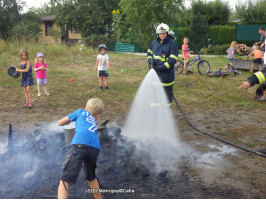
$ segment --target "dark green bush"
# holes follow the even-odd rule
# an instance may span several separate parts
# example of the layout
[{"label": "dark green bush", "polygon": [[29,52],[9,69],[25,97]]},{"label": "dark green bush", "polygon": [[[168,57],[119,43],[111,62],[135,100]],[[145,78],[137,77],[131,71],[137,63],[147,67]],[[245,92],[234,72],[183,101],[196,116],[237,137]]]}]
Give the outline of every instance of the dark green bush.
[{"label": "dark green bush", "polygon": [[212,45],[223,44],[229,44],[233,41],[235,40],[235,26],[224,26],[218,25],[216,26],[210,26],[209,29],[208,33],[208,37],[212,39]]},{"label": "dark green bush", "polygon": [[209,48],[204,47],[204,48],[201,49],[201,52],[204,52],[204,54],[209,55],[224,55],[228,54],[226,52],[227,50],[230,46],[230,44],[225,44],[221,45],[213,45]]}]

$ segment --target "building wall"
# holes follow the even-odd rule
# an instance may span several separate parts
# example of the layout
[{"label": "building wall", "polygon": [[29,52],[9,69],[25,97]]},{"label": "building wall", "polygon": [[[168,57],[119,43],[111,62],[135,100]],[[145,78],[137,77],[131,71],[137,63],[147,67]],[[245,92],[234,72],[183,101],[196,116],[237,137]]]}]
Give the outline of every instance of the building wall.
[{"label": "building wall", "polygon": [[[46,36],[45,33],[45,22],[42,22],[40,26],[41,30],[40,36],[39,39],[40,43],[45,44],[50,44],[61,43],[61,38],[60,36],[56,42],[55,38],[52,36]],[[68,40],[70,40],[69,43],[74,43],[81,40],[82,38],[81,34],[79,33],[72,33],[69,29],[68,32]],[[54,22],[53,25],[53,29],[57,31],[60,31],[60,27],[58,27]]]},{"label": "building wall", "polygon": [[72,33],[69,29],[68,32],[68,39],[70,39],[81,40],[82,38],[81,34],[79,33]]},{"label": "building wall", "polygon": [[[58,40],[57,42],[53,36],[46,36],[45,33],[45,22],[42,22],[40,26],[41,30],[41,31],[39,39],[40,43],[45,44],[50,44],[61,43],[61,37],[58,38]],[[57,31],[60,31],[60,29],[54,22],[53,24],[53,29]]]}]

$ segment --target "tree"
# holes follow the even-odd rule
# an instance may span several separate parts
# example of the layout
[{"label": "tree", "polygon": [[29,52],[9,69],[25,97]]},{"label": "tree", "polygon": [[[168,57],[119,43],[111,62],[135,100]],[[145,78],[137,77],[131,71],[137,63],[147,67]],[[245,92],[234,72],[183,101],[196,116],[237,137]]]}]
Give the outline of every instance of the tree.
[{"label": "tree", "polygon": [[18,26],[14,26],[12,30],[12,35],[14,39],[30,41],[33,40],[37,41],[39,39],[40,25],[40,18],[37,14],[32,11],[27,11],[29,12],[20,15],[20,19],[18,22]]},{"label": "tree", "polygon": [[175,24],[177,20],[176,19],[180,12],[183,7],[182,0],[163,0],[165,1],[157,0],[129,0],[131,1],[125,0],[121,0],[119,4],[122,15],[124,15],[125,19],[125,23],[123,23],[128,25],[123,27],[123,29],[121,30],[123,37],[127,39],[128,42],[136,43],[145,49],[147,49],[152,40],[156,38],[155,30],[157,25],[161,23],[171,24]]},{"label": "tree", "polygon": [[236,6],[236,17],[241,20],[242,23],[247,24],[265,24],[266,22],[266,17],[265,13],[266,7],[266,1],[264,0],[256,0],[255,2],[250,0],[246,3],[243,3]]},{"label": "tree", "polygon": [[112,11],[118,7],[119,0],[103,0],[99,1],[91,0],[80,0],[64,1],[64,2],[53,0],[51,5],[57,8],[57,12],[55,13],[57,18],[56,23],[58,23],[62,30],[73,28],[78,29],[81,33],[83,38],[87,38],[89,39],[97,35],[105,35],[111,29],[112,19]]},{"label": "tree", "polygon": [[193,17],[191,26],[190,41],[192,45],[192,49],[198,51],[205,46],[205,48],[208,44],[208,25],[207,18],[199,13]]},{"label": "tree", "polygon": [[193,15],[195,15],[199,13],[207,18],[208,22],[209,25],[216,24],[222,25],[227,23],[230,16],[230,9],[229,5],[221,0],[217,0],[207,3],[205,2],[207,1],[198,0],[192,2],[192,9]]},{"label": "tree", "polygon": [[16,0],[0,0],[0,37],[4,39],[6,39],[10,36],[10,32],[14,26],[18,25],[18,22],[20,18],[19,13],[19,12],[22,8],[18,3]]}]

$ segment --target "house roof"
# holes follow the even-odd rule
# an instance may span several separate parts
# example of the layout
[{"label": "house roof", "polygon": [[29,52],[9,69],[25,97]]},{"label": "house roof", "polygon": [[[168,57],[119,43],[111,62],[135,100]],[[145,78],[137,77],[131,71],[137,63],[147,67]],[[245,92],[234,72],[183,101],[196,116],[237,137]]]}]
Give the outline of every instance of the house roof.
[{"label": "house roof", "polygon": [[42,17],[41,20],[41,21],[45,22],[54,21],[56,20],[56,16],[55,15],[51,15],[51,16]]}]

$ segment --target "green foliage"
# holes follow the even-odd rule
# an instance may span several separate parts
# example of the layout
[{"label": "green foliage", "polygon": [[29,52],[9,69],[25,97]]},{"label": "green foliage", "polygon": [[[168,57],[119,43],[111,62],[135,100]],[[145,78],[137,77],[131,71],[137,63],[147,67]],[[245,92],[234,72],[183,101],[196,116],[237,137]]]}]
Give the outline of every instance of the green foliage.
[{"label": "green foliage", "polygon": [[177,41],[179,49],[181,49],[182,45],[183,45],[183,41],[184,37],[186,37],[190,38],[190,28],[188,27],[178,27],[178,34]]},{"label": "green foliage", "polygon": [[22,41],[21,40],[29,41],[33,40],[37,41],[39,39],[40,25],[40,18],[38,15],[31,11],[21,15],[21,19],[18,26],[14,26],[12,30],[10,32],[10,37],[13,39]]},{"label": "green foliage", "polygon": [[161,23],[171,24],[175,24],[177,16],[182,6],[182,0],[163,0],[165,1],[157,0],[129,0],[131,1],[125,0],[121,0],[119,4],[123,15],[125,15],[125,24],[128,24],[128,26],[124,26],[122,31],[123,35],[128,43],[136,43],[144,49],[148,48],[152,40],[156,38],[156,32],[155,30],[157,25]]},{"label": "green foliage", "polygon": [[230,15],[230,8],[227,2],[223,2],[222,0],[218,0],[212,1],[207,3],[206,1],[198,0],[192,2],[192,11],[194,15],[198,14],[199,13],[202,15],[206,16],[209,25],[216,24],[221,24],[219,25],[225,24],[227,23]]},{"label": "green foliage", "polygon": [[0,37],[4,39],[7,39],[10,35],[12,31],[13,27],[17,25],[19,21],[19,11],[21,10],[21,6],[18,5],[16,0],[0,0]]},{"label": "green foliage", "polygon": [[112,35],[112,39],[116,41],[116,43],[118,43],[120,39],[121,35],[121,26],[123,26],[122,21],[122,17],[120,16],[122,16],[119,10],[113,10],[112,13],[113,17],[112,30],[113,34]]},{"label": "green foliage", "polygon": [[198,14],[193,17],[191,28],[190,41],[191,45],[191,49],[194,50],[198,51],[205,46],[207,46],[208,42],[208,25],[206,17],[198,13]]},{"label": "green foliage", "polygon": [[181,10],[178,17],[177,18],[177,23],[179,27],[189,27],[191,23],[193,15],[192,9],[191,8],[187,9],[185,8]]},{"label": "green foliage", "polygon": [[61,30],[65,30],[65,25],[68,29],[72,27],[78,29],[81,33],[83,37],[92,39],[91,35],[104,35],[109,32],[112,22],[112,11],[118,7],[119,0],[103,0],[99,1],[91,0],[77,0],[73,2],[66,2],[62,3],[59,0],[53,5],[57,7],[57,14],[56,12],[57,19],[56,23],[58,23],[61,28]]},{"label": "green foliage", "polygon": [[213,45],[210,47],[209,48],[205,47],[201,49],[201,52],[204,52],[204,54],[209,55],[224,55],[228,54],[226,52],[227,50],[230,46],[230,44],[225,44],[221,45]]},{"label": "green foliage", "polygon": [[[92,34],[88,37],[82,37],[83,42],[88,46],[94,47],[98,47],[100,43],[101,44],[102,43],[107,45],[109,42],[108,35],[106,34],[104,35]],[[108,45],[107,48],[109,49]]]},{"label": "green foliage", "polygon": [[234,39],[235,41],[235,26],[222,26],[218,25],[220,26],[210,26],[209,29],[208,33],[208,37],[212,39],[212,45],[221,44],[230,44]]},{"label": "green foliage", "polygon": [[241,3],[236,6],[236,17],[240,19],[243,24],[265,24],[266,22],[266,17],[265,13],[266,7],[266,1],[264,0],[255,0],[255,2],[250,0],[248,2],[244,3],[241,4]]}]

